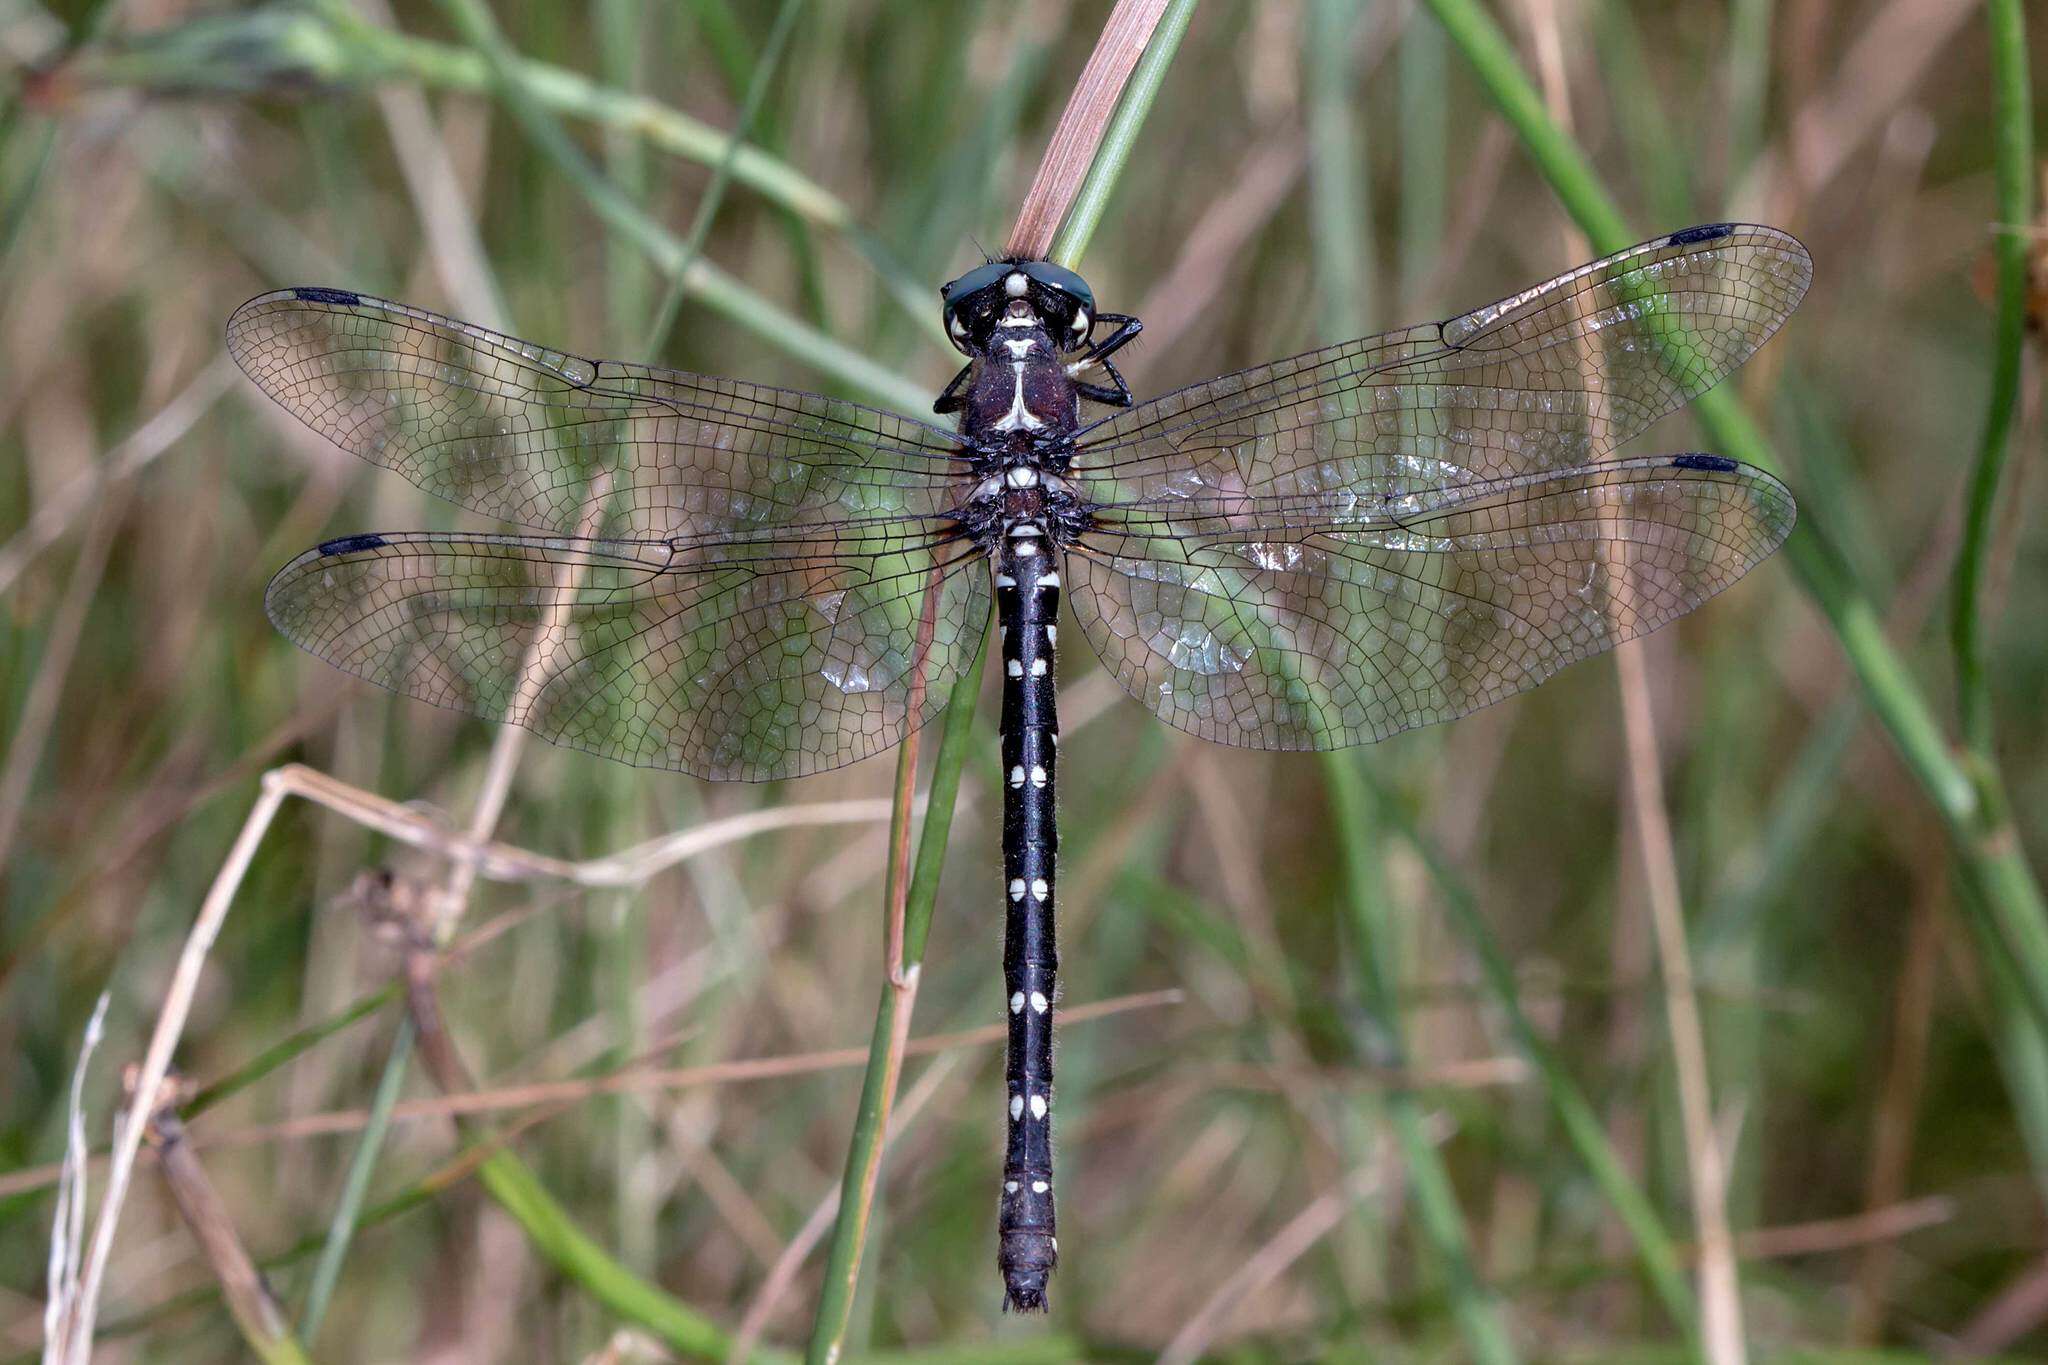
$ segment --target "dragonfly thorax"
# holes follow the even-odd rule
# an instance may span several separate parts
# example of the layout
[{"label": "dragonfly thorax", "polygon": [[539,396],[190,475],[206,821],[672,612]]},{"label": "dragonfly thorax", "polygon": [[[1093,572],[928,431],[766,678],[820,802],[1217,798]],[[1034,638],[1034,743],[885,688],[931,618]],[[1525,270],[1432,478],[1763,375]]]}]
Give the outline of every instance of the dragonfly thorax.
[{"label": "dragonfly thorax", "polygon": [[1073,482],[1063,474],[1066,466],[1065,453],[1058,446],[1023,451],[985,467],[966,504],[957,515],[971,537],[993,554],[1018,526],[1032,526],[1060,547],[1078,538],[1089,527],[1085,504]]}]

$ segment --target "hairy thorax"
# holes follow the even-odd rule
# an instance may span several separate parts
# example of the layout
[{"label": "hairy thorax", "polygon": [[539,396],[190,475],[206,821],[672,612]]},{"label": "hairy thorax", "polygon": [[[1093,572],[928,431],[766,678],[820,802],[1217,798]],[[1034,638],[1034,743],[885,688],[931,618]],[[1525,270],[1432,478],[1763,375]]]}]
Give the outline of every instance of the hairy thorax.
[{"label": "hairy thorax", "polygon": [[1065,361],[1051,343],[1045,327],[1036,317],[1009,319],[999,326],[988,350],[974,358],[961,412],[962,432],[970,445],[978,475],[964,518],[977,538],[992,542],[1001,538],[1007,525],[1033,521],[1056,544],[1066,544],[1086,528],[1080,502],[1066,474],[1071,455],[1071,441],[1080,421],[1080,396]]}]

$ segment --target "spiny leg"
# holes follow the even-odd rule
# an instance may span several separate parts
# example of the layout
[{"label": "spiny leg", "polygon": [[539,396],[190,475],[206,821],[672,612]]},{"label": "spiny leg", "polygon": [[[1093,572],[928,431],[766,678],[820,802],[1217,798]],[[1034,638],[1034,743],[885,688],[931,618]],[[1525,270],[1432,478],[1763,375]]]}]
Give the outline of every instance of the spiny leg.
[{"label": "spiny leg", "polygon": [[1095,402],[1114,407],[1131,407],[1135,401],[1133,393],[1121,375],[1107,359],[1090,362],[1099,364],[1115,387],[1097,385],[1075,379],[1075,389],[1080,395]]}]

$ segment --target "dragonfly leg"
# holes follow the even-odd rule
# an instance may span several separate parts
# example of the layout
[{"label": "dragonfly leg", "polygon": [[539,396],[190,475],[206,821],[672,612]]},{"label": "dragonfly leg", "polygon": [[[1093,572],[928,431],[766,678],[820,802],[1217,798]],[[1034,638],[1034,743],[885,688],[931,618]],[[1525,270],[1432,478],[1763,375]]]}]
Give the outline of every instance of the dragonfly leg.
[{"label": "dragonfly leg", "polygon": [[1103,360],[1132,340],[1143,330],[1143,323],[1135,316],[1109,313],[1096,315],[1095,321],[1098,325],[1108,323],[1116,324],[1115,330],[1108,336],[1091,345],[1085,358],[1090,361]]},{"label": "dragonfly leg", "polygon": [[1083,397],[1104,405],[1118,407],[1131,407],[1135,401],[1132,390],[1111,362],[1105,359],[1096,361],[1115,386],[1111,387],[1076,381],[1075,390]]},{"label": "dragonfly leg", "polygon": [[[1095,324],[1116,323],[1114,332],[1099,341],[1092,343],[1082,355],[1068,365],[1068,374],[1074,379],[1076,392],[1083,397],[1106,406],[1129,407],[1136,401],[1130,388],[1108,357],[1142,332],[1143,323],[1135,316],[1116,314],[1098,314]],[[1098,365],[1110,381],[1109,385],[1092,384],[1079,377]]]}]

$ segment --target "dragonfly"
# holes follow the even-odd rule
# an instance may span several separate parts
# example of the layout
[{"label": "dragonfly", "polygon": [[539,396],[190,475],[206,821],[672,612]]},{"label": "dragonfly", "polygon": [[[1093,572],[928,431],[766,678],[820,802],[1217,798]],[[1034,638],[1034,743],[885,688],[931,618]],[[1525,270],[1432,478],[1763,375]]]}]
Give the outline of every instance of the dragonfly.
[{"label": "dragonfly", "polygon": [[517,532],[385,532],[332,538],[287,563],[266,589],[266,611],[283,635],[325,661],[385,688],[617,760],[714,779],[761,781],[810,775],[886,751],[934,714],[999,624],[1007,1143],[997,1202],[1003,1308],[1044,1311],[1057,1255],[1052,1138],[1058,741],[1056,665],[1060,604],[1128,695],[1169,725],[1210,741],[1267,750],[1331,750],[1450,720],[1533,687],[1562,668],[1662,626],[1730,586],[1782,544],[1796,519],[1793,496],[1771,473],[1713,454],[1619,455],[1616,448],[1732,373],[1784,323],[1810,285],[1812,261],[1797,239],[1767,226],[1717,223],[1664,235],[1456,317],[1331,346],[1137,401],[1112,360],[1143,324],[1099,309],[1081,276],[1046,259],[990,260],[942,287],[942,325],[966,362],[934,406],[954,429],[829,396],[581,356],[345,289],[301,287],[261,295],[233,313],[226,340],[238,365],[275,402],[340,447]]}]

